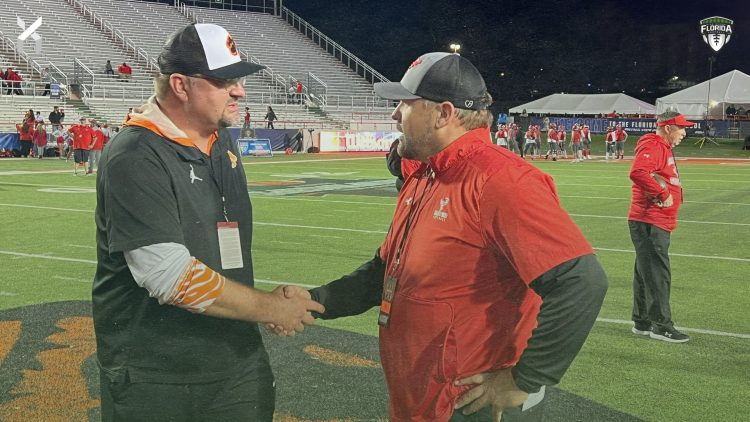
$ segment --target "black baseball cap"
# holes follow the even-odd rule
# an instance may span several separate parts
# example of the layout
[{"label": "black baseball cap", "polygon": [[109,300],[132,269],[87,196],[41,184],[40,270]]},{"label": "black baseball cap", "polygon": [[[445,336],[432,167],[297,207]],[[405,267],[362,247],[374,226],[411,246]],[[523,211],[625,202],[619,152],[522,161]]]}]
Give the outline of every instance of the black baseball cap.
[{"label": "black baseball cap", "polygon": [[483,78],[479,72],[469,60],[457,54],[442,52],[433,52],[424,54],[415,60],[409,67],[400,82],[383,82],[374,84],[374,90],[377,95],[386,99],[396,100],[425,99],[438,102],[449,101],[456,107],[461,109],[482,110],[487,109],[489,105],[486,100],[487,89]]},{"label": "black baseball cap", "polygon": [[231,79],[243,77],[265,68],[263,65],[242,61],[237,47],[232,37],[223,27],[213,24],[202,23],[189,25],[174,33],[164,45],[157,61],[162,74],[180,73],[186,75],[194,75],[198,74],[219,79]]}]

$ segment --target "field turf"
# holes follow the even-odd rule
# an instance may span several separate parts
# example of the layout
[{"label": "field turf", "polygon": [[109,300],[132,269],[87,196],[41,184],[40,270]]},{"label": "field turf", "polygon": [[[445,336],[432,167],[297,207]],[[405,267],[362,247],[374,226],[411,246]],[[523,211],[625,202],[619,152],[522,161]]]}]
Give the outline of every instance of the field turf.
[{"label": "field turf", "polygon": [[[737,142],[699,148],[688,138],[675,154],[692,159],[677,161],[686,193],[670,251],[673,273],[672,308],[676,324],[693,338],[689,343],[674,345],[630,334],[631,286],[634,255],[627,228],[630,185],[627,175],[630,161],[608,162],[598,159],[578,163],[537,160],[532,163],[554,177],[562,203],[595,248],[611,282],[600,317],[584,347],[555,393],[608,411],[586,410],[558,414],[555,420],[743,421],[750,415],[750,294],[750,163],[747,151],[740,151]],[[0,417],[4,421],[97,419],[98,396],[89,305],[95,259],[93,214],[95,206],[94,177],[73,176],[72,165],[59,159],[0,159]],[[257,287],[270,290],[281,282],[315,286],[347,273],[372,256],[388,228],[396,193],[381,154],[304,154],[244,160],[255,216],[253,251]],[[278,381],[277,421],[385,420],[385,389],[378,365],[375,310],[357,317],[322,323],[291,340],[267,338]],[[695,157],[714,157],[718,160],[699,160]]]}]

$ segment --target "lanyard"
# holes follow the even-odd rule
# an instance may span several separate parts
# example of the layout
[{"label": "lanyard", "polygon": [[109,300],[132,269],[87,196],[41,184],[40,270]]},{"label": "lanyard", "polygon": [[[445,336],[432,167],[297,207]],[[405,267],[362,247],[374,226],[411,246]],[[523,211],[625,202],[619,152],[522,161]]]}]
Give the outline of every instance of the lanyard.
[{"label": "lanyard", "polygon": [[226,206],[226,199],[223,193],[223,176],[219,170],[219,175],[221,180],[217,180],[216,173],[214,172],[213,165],[213,161],[212,157],[214,154],[210,155],[212,156],[203,157],[208,160],[208,169],[212,180],[216,186],[221,198],[222,204],[221,203],[223,215],[225,222],[229,222],[227,209]]},{"label": "lanyard", "polygon": [[[395,274],[401,260],[401,256],[407,239],[422,205],[422,202],[432,185],[432,182],[434,178],[434,173],[432,169],[428,169],[426,176],[426,181],[419,199],[414,204],[409,211],[401,239],[398,247],[396,251],[392,270],[392,274]],[[422,173],[419,177],[415,185],[412,196],[412,200],[413,202],[417,192],[425,173]]]}]

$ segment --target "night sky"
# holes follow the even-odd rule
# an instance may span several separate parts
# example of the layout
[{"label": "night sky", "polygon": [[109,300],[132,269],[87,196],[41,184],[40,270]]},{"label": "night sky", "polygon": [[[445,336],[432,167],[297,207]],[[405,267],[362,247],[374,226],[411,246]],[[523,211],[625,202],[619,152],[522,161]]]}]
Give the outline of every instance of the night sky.
[{"label": "night sky", "polygon": [[714,53],[699,34],[699,20],[713,16],[734,19],[734,32],[728,44],[717,53],[713,68],[713,77],[737,69],[750,74],[750,0],[722,1],[605,0],[595,1],[571,0],[524,1],[448,0],[419,1],[397,0],[284,0],[286,6],[390,79],[398,81],[411,61],[423,53],[431,51],[448,51],[451,43],[461,43],[460,53],[471,60],[481,71],[496,102],[497,111],[557,92],[574,93],[600,93],[623,92],[652,103],[659,97],[674,91],[666,90],[667,81],[674,76],[684,81],[701,82],[709,77],[709,57]]}]

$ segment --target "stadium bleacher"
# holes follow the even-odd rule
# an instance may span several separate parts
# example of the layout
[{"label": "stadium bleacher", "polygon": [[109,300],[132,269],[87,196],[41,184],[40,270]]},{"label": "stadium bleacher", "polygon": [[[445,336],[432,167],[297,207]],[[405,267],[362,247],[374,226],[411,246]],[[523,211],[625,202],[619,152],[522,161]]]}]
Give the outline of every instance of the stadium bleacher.
[{"label": "stadium bleacher", "polygon": [[[377,103],[370,83],[277,16],[258,12],[244,12],[194,7],[184,8],[188,14],[169,4],[130,0],[14,0],[0,3],[0,25],[5,40],[13,40],[21,30],[15,21],[19,16],[28,24],[42,16],[43,24],[37,31],[42,37],[42,52],[36,52],[32,43],[28,42],[25,49],[29,61],[16,54],[7,41],[0,44],[0,67],[19,69],[26,87],[24,96],[0,94],[0,131],[14,131],[14,125],[27,108],[39,109],[45,117],[55,104],[65,105],[67,110],[66,123],[75,122],[80,115],[117,125],[121,123],[129,108],[142,104],[153,92],[152,80],[155,70],[154,63],[164,41],[171,33],[195,19],[199,22],[213,22],[226,27],[235,38],[244,56],[268,66],[269,70],[254,75],[245,82],[247,95],[240,106],[249,108],[254,126],[261,126],[267,105],[271,104],[279,117],[276,127],[335,128],[392,126],[390,110]],[[67,97],[57,101],[41,95],[45,82],[38,70],[54,66],[68,77],[62,85]],[[327,88],[324,95],[318,93],[317,101],[300,103],[288,95],[288,87],[298,79],[306,85],[315,78]],[[104,66],[108,59],[115,70],[123,62],[133,67],[133,74],[129,81],[105,74]],[[85,75],[77,80],[73,75]]]}]

